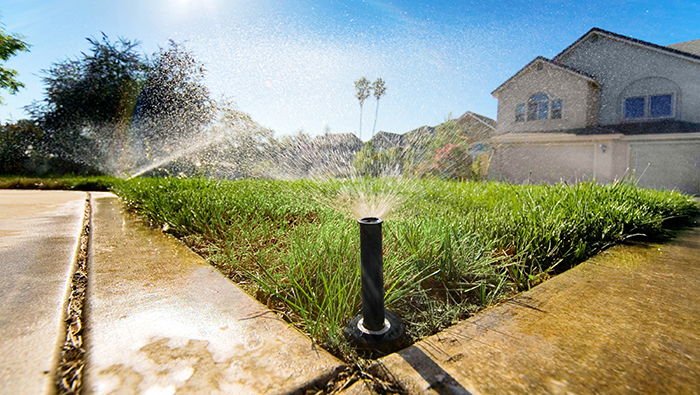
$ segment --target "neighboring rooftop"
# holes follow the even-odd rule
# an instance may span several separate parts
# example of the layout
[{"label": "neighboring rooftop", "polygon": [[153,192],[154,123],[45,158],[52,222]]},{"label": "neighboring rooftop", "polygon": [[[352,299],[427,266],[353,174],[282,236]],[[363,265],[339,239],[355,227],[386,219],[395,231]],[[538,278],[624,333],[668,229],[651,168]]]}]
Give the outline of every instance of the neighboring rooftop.
[{"label": "neighboring rooftop", "polygon": [[700,56],[700,38],[695,40],[687,41],[669,45],[666,47],[673,49]]},{"label": "neighboring rooftop", "polygon": [[455,120],[455,121],[466,135],[474,140],[479,141],[487,140],[495,135],[496,125],[496,121],[488,117],[468,111],[467,112]]},{"label": "neighboring rooftop", "polygon": [[370,140],[375,147],[376,148],[388,149],[395,147],[404,147],[406,144],[406,140],[403,135],[399,134],[382,131],[380,131]]},{"label": "neighboring rooftop", "polygon": [[460,117],[460,119],[466,117],[471,117],[476,119],[491,127],[491,128],[495,128],[496,126],[496,121],[488,117],[469,111],[468,111]]}]

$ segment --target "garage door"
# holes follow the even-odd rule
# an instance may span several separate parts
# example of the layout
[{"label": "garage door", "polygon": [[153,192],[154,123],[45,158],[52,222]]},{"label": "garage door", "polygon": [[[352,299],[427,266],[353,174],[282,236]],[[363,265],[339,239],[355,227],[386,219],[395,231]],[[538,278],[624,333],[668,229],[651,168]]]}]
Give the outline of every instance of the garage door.
[{"label": "garage door", "polygon": [[700,140],[682,140],[675,141],[630,142],[631,160],[630,167],[634,170],[639,182],[640,186],[658,189],[674,189],[700,196]]}]

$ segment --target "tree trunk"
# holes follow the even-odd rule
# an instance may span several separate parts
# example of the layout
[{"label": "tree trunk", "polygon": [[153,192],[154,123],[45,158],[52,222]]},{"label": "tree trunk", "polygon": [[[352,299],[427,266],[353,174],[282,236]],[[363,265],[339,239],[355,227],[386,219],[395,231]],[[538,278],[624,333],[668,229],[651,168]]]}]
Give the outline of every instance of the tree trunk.
[{"label": "tree trunk", "polygon": [[362,122],[362,111],[363,107],[361,103],[360,108],[361,108],[360,115],[359,132],[358,138],[362,139],[361,138]]},{"label": "tree trunk", "polygon": [[377,99],[376,106],[375,117],[373,129],[372,133],[372,137],[374,137],[375,133],[376,126],[378,113],[378,107],[379,99]]}]

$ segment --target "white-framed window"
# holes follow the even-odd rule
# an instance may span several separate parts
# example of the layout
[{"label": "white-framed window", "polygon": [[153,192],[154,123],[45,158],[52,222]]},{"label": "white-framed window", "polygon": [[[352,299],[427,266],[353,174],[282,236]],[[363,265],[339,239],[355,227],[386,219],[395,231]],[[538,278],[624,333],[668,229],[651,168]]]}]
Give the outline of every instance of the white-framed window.
[{"label": "white-framed window", "polygon": [[562,100],[550,100],[546,94],[542,93],[537,93],[530,98],[526,104],[518,104],[516,107],[515,121],[517,122],[543,120],[548,119],[562,119],[563,104]]},{"label": "white-framed window", "polygon": [[654,95],[631,97],[625,98],[623,105],[623,117],[627,120],[643,119],[666,118],[670,118],[674,116],[674,94],[667,94]]}]

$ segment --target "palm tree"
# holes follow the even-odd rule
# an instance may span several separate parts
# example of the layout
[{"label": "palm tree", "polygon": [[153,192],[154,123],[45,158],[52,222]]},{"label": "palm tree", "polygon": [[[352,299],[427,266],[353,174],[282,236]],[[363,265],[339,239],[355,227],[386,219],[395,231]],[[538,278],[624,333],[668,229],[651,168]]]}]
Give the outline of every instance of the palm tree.
[{"label": "palm tree", "polygon": [[374,82],[372,86],[373,92],[374,90],[374,95],[377,101],[376,106],[375,119],[372,133],[372,137],[374,137],[376,127],[378,112],[378,106],[379,100],[386,92],[385,83],[382,78],[377,78]]},{"label": "palm tree", "polygon": [[370,82],[364,77],[362,77],[355,82],[356,96],[359,101],[360,105],[360,115],[359,138],[361,138],[362,118],[362,110],[365,99],[369,97],[370,93]]}]

